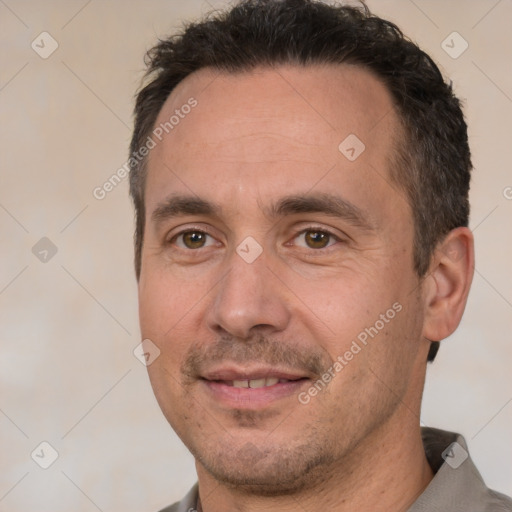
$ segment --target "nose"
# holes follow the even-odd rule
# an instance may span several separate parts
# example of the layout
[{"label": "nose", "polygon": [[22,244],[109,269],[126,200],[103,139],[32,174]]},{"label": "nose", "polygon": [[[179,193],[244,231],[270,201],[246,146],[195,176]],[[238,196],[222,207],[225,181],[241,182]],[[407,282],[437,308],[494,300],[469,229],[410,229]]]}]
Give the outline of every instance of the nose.
[{"label": "nose", "polygon": [[215,294],[207,314],[208,327],[217,334],[229,334],[240,339],[245,339],[251,336],[255,330],[265,330],[267,334],[284,330],[289,323],[290,319],[289,301],[286,296],[286,289],[284,285],[268,267],[264,253],[251,263],[247,262],[234,251],[229,261],[225,277],[220,281],[215,289]]}]

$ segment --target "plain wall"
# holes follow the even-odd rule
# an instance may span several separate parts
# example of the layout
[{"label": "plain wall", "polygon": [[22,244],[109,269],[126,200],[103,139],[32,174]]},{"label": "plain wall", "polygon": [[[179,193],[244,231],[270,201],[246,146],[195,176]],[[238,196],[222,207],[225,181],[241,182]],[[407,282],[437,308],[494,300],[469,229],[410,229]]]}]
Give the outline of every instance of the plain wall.
[{"label": "plain wall", "polygon": [[[193,460],[166,422],[152,394],[145,368],[132,354],[139,341],[136,286],[132,264],[133,217],[126,178],[100,201],[92,193],[126,162],[131,131],[133,96],[142,75],[144,51],[187,19],[193,19],[223,2],[163,0],[45,1],[7,0],[0,2],[0,175],[0,454],[0,511],[154,511],[182,497],[196,479]],[[437,360],[428,370],[422,417],[423,424],[456,431],[466,436],[473,459],[490,487],[512,495],[512,341],[512,274],[510,269],[512,204],[512,75],[510,65],[512,61],[511,1],[373,0],[368,2],[375,12],[394,21],[438,62],[464,101],[475,168],[471,192],[471,226],[476,238],[476,273],[466,312],[458,332],[443,342]],[[59,452],[59,458],[46,470],[38,466],[30,455],[45,440]],[[441,43],[456,30],[470,45],[462,55],[452,59]],[[34,40],[41,52],[52,48],[45,30],[58,42],[58,49],[44,60],[30,47]],[[447,41],[457,52],[463,41],[452,35]]]}]

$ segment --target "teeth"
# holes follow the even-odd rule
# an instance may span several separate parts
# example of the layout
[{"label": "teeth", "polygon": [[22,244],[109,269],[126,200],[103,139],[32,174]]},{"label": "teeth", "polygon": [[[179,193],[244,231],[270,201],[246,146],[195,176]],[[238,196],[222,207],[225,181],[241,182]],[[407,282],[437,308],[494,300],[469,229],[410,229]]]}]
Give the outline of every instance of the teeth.
[{"label": "teeth", "polygon": [[237,380],[233,381],[233,387],[244,388],[248,388],[249,386],[249,381],[247,380]]},{"label": "teeth", "polygon": [[260,379],[254,379],[249,381],[249,387],[254,389],[255,388],[260,388],[265,387],[266,383],[265,385],[266,379],[264,378]]},{"label": "teeth", "polygon": [[240,388],[253,388],[253,389],[265,387],[272,386],[280,382],[289,382],[285,379],[271,378],[260,378],[262,379],[242,380],[236,380],[232,381],[232,386]]}]

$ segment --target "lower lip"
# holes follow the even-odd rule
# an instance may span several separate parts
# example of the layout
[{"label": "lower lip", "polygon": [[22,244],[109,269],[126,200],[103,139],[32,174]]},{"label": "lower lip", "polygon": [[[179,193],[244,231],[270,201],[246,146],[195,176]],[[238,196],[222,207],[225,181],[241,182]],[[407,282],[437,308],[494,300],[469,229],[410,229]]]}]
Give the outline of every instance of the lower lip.
[{"label": "lower lip", "polygon": [[302,388],[307,384],[308,379],[299,379],[299,380],[284,382],[269,386],[258,388],[241,388],[228,385],[222,382],[203,380],[201,381],[212,395],[217,400],[231,408],[242,409],[256,409],[264,407],[278,400],[292,396],[297,396]]}]

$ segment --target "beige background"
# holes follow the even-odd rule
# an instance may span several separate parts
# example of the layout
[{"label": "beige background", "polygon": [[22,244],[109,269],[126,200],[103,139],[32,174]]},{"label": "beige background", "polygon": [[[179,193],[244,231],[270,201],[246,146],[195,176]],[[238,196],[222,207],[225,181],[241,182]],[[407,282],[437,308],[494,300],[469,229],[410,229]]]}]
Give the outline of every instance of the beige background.
[{"label": "beige background", "polygon": [[[135,282],[132,267],[132,213],[126,179],[102,200],[95,199],[92,190],[105,182],[126,160],[131,127],[132,98],[141,76],[143,52],[186,19],[196,17],[222,2],[195,0],[106,0],[46,1],[0,0],[0,148],[1,170],[0,205],[0,468],[0,511],[153,511],[181,497],[196,478],[192,459],[163,418],[152,395],[144,366],[131,353],[139,341]],[[438,359],[429,371],[422,416],[423,424],[459,431],[466,436],[474,460],[490,486],[512,495],[512,380],[511,376],[512,274],[510,270],[512,202],[512,141],[512,57],[512,1],[373,0],[368,3],[378,13],[393,20],[426,49],[454,81],[456,91],[466,101],[475,168],[472,190],[472,224],[477,244],[476,274],[465,317],[457,333],[443,344]],[[30,456],[43,440],[49,442],[60,455],[45,471]],[[455,60],[440,45],[455,30],[470,44],[467,50]],[[42,47],[40,32],[48,31],[60,46],[45,60],[30,47],[33,40]],[[58,252],[43,263],[31,250],[42,237],[50,238]],[[34,458],[49,460],[48,447],[36,450]],[[462,41],[455,38],[453,45],[459,51]]]}]

